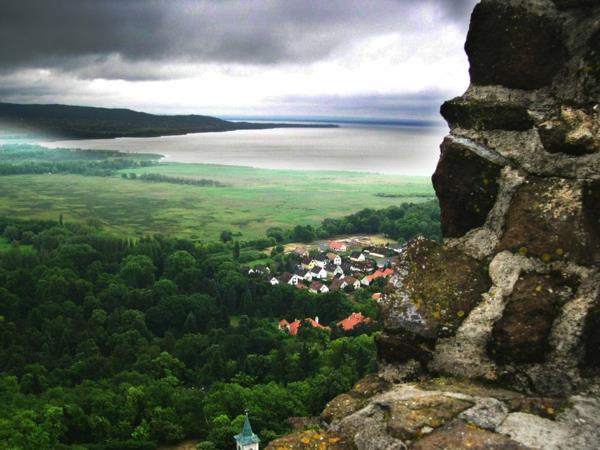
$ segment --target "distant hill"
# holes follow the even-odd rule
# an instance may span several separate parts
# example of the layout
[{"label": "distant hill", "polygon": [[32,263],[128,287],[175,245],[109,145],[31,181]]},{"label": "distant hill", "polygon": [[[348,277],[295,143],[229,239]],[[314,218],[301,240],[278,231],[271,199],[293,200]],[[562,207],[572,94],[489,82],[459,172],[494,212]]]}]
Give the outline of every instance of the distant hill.
[{"label": "distant hill", "polygon": [[193,133],[227,131],[248,129],[336,127],[336,125],[322,124],[232,122],[208,116],[194,115],[156,115],[125,109],[119,109],[51,104],[47,105],[0,103],[0,127],[6,131],[42,134],[56,138],[90,139],[124,137],[147,137]]}]

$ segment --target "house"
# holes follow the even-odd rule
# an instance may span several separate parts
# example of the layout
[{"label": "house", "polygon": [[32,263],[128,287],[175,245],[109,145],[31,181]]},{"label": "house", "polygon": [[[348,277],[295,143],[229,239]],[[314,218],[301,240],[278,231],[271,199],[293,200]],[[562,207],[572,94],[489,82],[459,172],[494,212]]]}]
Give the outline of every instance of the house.
[{"label": "house", "polygon": [[363,315],[361,312],[356,313],[354,311],[351,315],[336,324],[344,331],[349,331],[353,329],[358,325],[363,324],[370,323],[371,320]]},{"label": "house", "polygon": [[328,257],[329,262],[339,266],[342,262],[342,257],[334,253],[329,252],[329,253],[326,254],[327,259]]},{"label": "house", "polygon": [[294,253],[300,257],[305,257],[309,256],[309,251],[304,247],[297,247],[293,250],[293,254]]},{"label": "house", "polygon": [[365,259],[365,255],[361,252],[357,251],[355,251],[351,253],[350,257],[351,261],[358,262],[364,262],[366,258]]},{"label": "house", "polygon": [[310,274],[311,273],[313,279],[317,278],[318,279],[326,279],[327,277],[327,272],[324,268],[317,266],[316,266],[311,270]]},{"label": "house", "polygon": [[387,278],[394,274],[394,270],[390,268],[386,268],[386,269],[376,271],[370,275],[367,276],[362,279],[361,282],[363,285],[368,286],[374,281],[377,279],[382,278]]},{"label": "house", "polygon": [[269,274],[270,270],[268,266],[260,265],[257,266],[249,269],[248,273],[249,275],[254,274],[258,275]]},{"label": "house", "polygon": [[374,270],[375,266],[374,262],[371,260],[364,260],[366,261],[359,262],[355,262],[351,263],[350,267],[350,271],[355,272],[366,272],[370,273]]},{"label": "house", "polygon": [[340,265],[336,265],[332,263],[329,263],[325,268],[328,273],[329,276],[334,277],[339,274],[343,275],[345,273],[344,272]]},{"label": "house", "polygon": [[338,278],[333,281],[330,286],[330,291],[334,291],[341,290],[348,286],[344,278]]},{"label": "house", "polygon": [[279,278],[279,282],[285,284],[295,285],[298,283],[299,279],[300,278],[296,275],[288,272],[284,272]]},{"label": "house", "polygon": [[309,291],[315,293],[325,293],[329,292],[329,288],[325,285],[319,281],[313,281],[309,287]]},{"label": "house", "polygon": [[305,269],[312,269],[313,266],[311,266],[312,259],[309,257],[302,257],[300,261],[300,265]]},{"label": "house", "polygon": [[303,289],[305,290],[309,288],[303,283],[299,281],[295,286],[297,289]]},{"label": "house", "polygon": [[369,256],[377,258],[382,258],[386,257],[387,253],[387,249],[384,247],[367,247],[369,248],[365,249],[365,253],[369,254]]},{"label": "house", "polygon": [[347,251],[347,246],[344,242],[332,241],[327,244],[330,250],[343,252]]},{"label": "house", "polygon": [[307,259],[309,260],[305,263],[303,262],[302,264],[303,268],[310,270],[311,269],[315,267],[316,264],[317,266],[317,261],[313,259]]},{"label": "house", "polygon": [[321,253],[317,255],[316,255],[313,260],[314,261],[316,266],[318,266],[322,268],[324,268],[328,262],[329,261],[326,254],[322,253]]},{"label": "house", "polygon": [[279,280],[275,277],[272,277],[270,280],[270,284],[273,286],[277,285],[279,284]]},{"label": "house", "polygon": [[314,328],[317,328],[325,330],[329,330],[329,328],[324,326],[319,323],[318,315],[315,319],[307,318],[302,321],[296,319],[291,323],[284,319],[279,322],[279,329],[282,331],[286,331],[290,333],[290,334],[294,336],[298,334],[298,329],[302,326],[303,322],[307,323]]},{"label": "house", "polygon": [[375,293],[373,294],[372,294],[371,298],[375,300],[379,300],[381,299],[382,293]]},{"label": "house", "polygon": [[295,275],[301,279],[305,280],[311,282],[313,277],[311,271],[306,269],[297,269],[295,273]]},{"label": "house", "polygon": [[361,282],[355,278],[351,276],[347,276],[343,278],[343,279],[348,286],[352,286],[355,289],[360,289],[361,285]]}]

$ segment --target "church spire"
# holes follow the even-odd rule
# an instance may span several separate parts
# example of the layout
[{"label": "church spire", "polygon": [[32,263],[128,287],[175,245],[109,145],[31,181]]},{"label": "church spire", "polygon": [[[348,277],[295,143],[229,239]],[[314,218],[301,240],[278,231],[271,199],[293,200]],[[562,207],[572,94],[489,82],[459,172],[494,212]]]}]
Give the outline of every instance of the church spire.
[{"label": "church spire", "polygon": [[234,438],[237,444],[237,450],[258,450],[258,445],[260,440],[256,434],[252,430],[252,429],[248,413],[248,411],[246,411],[242,432],[234,436]]}]

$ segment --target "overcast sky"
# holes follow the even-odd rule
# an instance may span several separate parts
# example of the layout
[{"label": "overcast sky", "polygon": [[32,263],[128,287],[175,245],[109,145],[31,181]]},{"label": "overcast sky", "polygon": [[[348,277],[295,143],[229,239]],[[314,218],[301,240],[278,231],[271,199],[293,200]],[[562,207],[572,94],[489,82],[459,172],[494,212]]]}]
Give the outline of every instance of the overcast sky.
[{"label": "overcast sky", "polygon": [[470,13],[477,0],[0,0],[0,100],[23,103],[56,103],[124,107],[153,112],[225,115],[322,115],[403,118],[436,118],[441,99],[461,94],[468,85],[468,65],[463,49]]}]

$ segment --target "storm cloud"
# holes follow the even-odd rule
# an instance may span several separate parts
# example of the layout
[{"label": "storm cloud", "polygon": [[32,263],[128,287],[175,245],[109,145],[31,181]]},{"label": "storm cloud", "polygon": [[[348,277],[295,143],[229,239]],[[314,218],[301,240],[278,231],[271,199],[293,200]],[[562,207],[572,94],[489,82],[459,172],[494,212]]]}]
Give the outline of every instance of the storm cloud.
[{"label": "storm cloud", "polygon": [[348,113],[435,115],[439,99],[459,93],[468,83],[463,43],[471,10],[476,0],[84,0],[0,0],[0,101],[83,104],[132,107],[155,112],[197,112],[210,114],[257,113],[288,113],[327,110]]},{"label": "storm cloud", "polygon": [[[410,32],[422,25],[425,7],[432,21],[454,21],[465,24],[474,0],[424,0],[417,2],[410,0],[299,0],[26,0],[0,0],[0,67],[5,71],[27,68],[46,68],[74,72],[85,78],[146,79],[177,77],[177,73],[154,70],[151,63],[227,63],[268,65],[286,63],[307,63],[325,58],[338,48],[371,35],[401,31]],[[137,63],[136,70],[129,70],[128,65]]]}]

